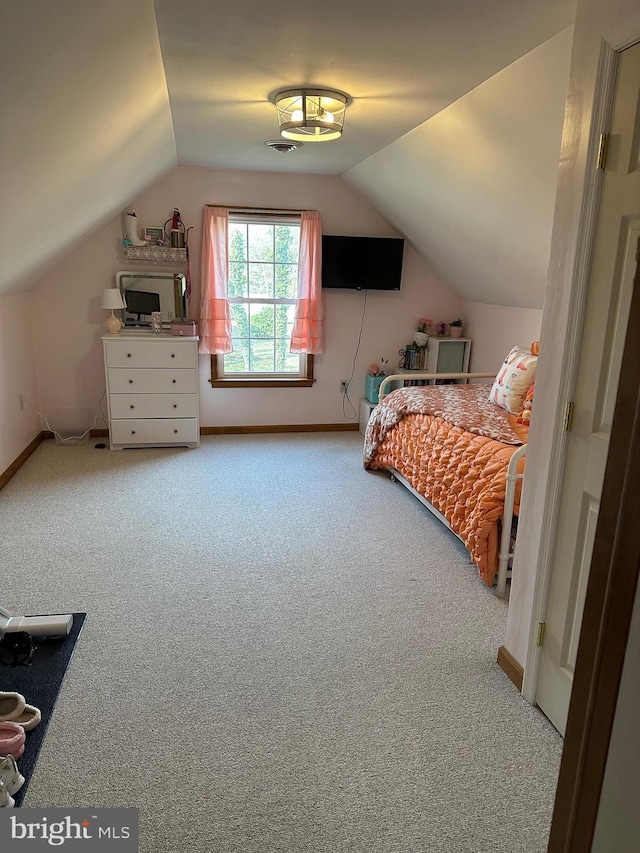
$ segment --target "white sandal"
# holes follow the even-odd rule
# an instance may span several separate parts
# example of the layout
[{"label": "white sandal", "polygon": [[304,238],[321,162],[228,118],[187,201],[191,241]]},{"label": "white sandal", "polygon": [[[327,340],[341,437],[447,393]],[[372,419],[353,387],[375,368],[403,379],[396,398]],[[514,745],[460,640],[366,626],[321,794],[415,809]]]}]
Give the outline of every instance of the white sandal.
[{"label": "white sandal", "polygon": [[5,808],[3,807],[11,808],[15,806],[15,801],[8,791],[3,780],[0,778],[0,808]]}]

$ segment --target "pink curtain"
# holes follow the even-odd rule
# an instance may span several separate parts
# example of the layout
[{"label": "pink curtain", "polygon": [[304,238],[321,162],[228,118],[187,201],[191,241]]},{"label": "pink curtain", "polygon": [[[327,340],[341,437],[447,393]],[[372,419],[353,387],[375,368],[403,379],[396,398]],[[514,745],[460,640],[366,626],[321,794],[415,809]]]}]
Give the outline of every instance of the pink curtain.
[{"label": "pink curtain", "polygon": [[321,224],[320,214],[316,211],[304,211],[301,216],[299,259],[298,266],[298,300],[292,333],[290,351],[296,353],[320,354],[324,352],[324,315],[321,286],[321,261],[322,257]]},{"label": "pink curtain", "polygon": [[200,337],[199,352],[205,354],[221,354],[233,352],[231,336],[231,321],[227,290],[228,274],[228,210],[224,208],[205,207],[203,221],[202,257],[201,270],[201,301],[199,333]]}]

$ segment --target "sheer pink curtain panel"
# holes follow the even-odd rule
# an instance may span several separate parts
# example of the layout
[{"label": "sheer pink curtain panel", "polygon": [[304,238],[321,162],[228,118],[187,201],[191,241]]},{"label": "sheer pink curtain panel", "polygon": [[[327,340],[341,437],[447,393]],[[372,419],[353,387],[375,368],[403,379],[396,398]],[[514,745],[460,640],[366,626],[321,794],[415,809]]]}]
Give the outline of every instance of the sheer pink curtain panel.
[{"label": "sheer pink curtain panel", "polygon": [[298,299],[294,324],[292,332],[290,351],[294,353],[320,354],[324,352],[325,337],[324,324],[324,312],[321,285],[322,239],[320,214],[316,211],[304,211],[301,215],[300,242],[298,268]]},{"label": "sheer pink curtain panel", "polygon": [[201,300],[199,333],[200,337],[199,352],[203,354],[222,354],[232,352],[231,322],[227,288],[228,276],[228,212],[227,208],[205,207],[203,218],[203,231],[201,269]]}]

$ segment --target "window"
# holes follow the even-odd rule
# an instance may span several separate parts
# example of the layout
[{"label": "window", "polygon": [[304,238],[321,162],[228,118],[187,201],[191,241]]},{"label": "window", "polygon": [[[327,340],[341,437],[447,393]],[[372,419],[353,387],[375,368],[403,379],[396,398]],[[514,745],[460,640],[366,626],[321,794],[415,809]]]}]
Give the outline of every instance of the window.
[{"label": "window", "polygon": [[298,217],[270,215],[246,216],[230,213],[228,235],[229,276],[228,293],[232,326],[233,352],[226,355],[212,356],[212,385],[312,385],[313,356],[290,353],[290,343],[297,301],[300,224]]}]

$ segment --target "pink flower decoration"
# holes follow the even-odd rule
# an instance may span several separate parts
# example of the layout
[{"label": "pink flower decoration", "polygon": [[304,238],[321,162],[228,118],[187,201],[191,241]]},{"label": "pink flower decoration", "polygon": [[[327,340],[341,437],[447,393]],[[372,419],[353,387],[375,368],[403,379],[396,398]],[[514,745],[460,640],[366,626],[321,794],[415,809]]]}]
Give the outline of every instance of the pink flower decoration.
[{"label": "pink flower decoration", "polygon": [[372,363],[369,367],[369,375],[375,376],[379,375],[380,371],[380,366],[376,363]]}]

